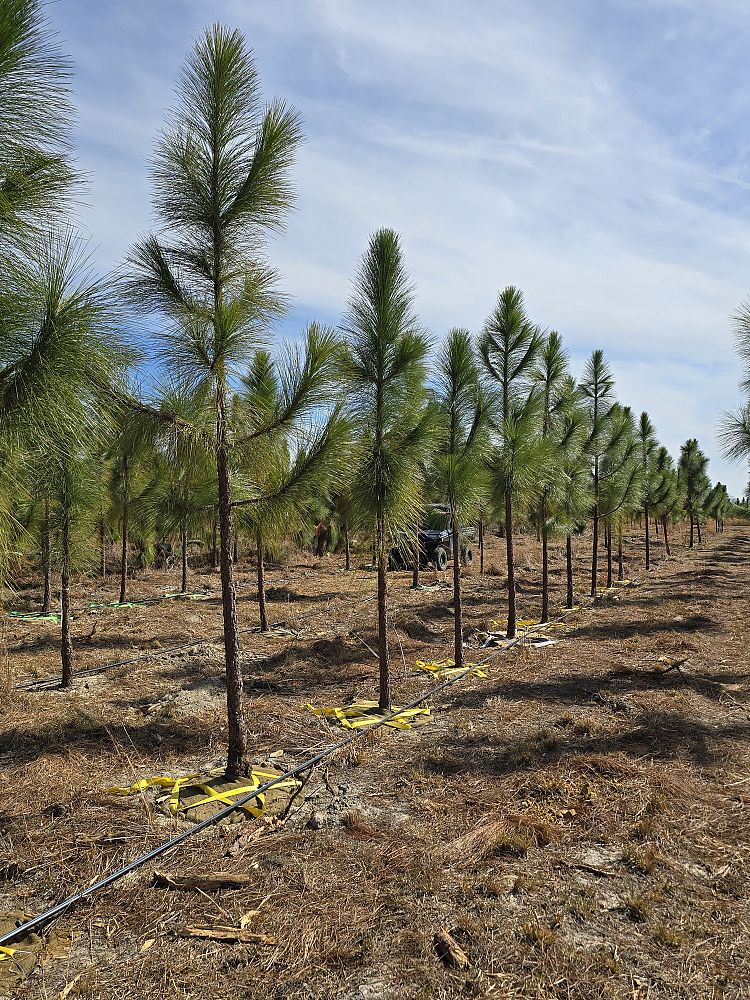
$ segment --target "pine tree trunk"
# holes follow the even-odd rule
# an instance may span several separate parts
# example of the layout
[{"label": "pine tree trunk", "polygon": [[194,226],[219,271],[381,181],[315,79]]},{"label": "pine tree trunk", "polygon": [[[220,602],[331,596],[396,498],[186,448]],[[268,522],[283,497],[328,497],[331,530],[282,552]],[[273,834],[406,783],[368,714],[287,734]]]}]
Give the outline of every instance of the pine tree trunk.
[{"label": "pine tree trunk", "polygon": [[570,609],[574,606],[574,592],[573,569],[572,539],[570,533],[566,537],[566,578],[567,584],[566,607]]},{"label": "pine tree trunk", "polygon": [[100,512],[99,523],[99,577],[106,578],[106,540],[104,516],[103,512]]},{"label": "pine tree trunk", "polygon": [[690,518],[690,529],[689,548],[694,547],[694,521],[693,516],[691,511]]},{"label": "pine tree trunk", "polygon": [[515,638],[516,632],[516,592],[512,522],[512,505],[509,492],[505,498],[505,516],[504,527],[506,543],[508,601],[508,621],[506,634],[508,638]]},{"label": "pine tree trunk", "polygon": [[121,528],[122,532],[121,559],[121,569],[119,603],[122,604],[126,602],[127,592],[128,554],[129,510],[129,472],[127,455],[123,457],[123,507]]},{"label": "pine tree trunk", "polygon": [[671,556],[671,553],[668,535],[668,521],[667,516],[665,513],[662,518],[663,536],[664,536],[665,550],[667,556]]},{"label": "pine tree trunk", "polygon": [[45,506],[42,533],[42,551],[43,587],[42,614],[49,614],[51,606],[51,556],[50,533],[50,506],[49,501],[45,501]]},{"label": "pine tree trunk", "polygon": [[623,555],[623,536],[622,527],[621,523],[618,527],[618,580],[624,580]]},{"label": "pine tree trunk", "polygon": [[73,677],[73,651],[70,624],[70,512],[66,504],[63,510],[62,515],[61,538],[62,552],[61,587],[61,659],[62,671],[61,684],[63,688],[69,687]]},{"label": "pine tree trunk", "polygon": [[592,554],[591,577],[591,597],[595,599],[597,592],[598,558],[599,515],[599,488],[598,459],[595,459],[594,468],[594,498],[593,521],[593,539]]},{"label": "pine tree trunk", "polygon": [[648,502],[644,503],[645,527],[645,567],[647,571],[650,569],[650,547],[649,524],[649,507]]},{"label": "pine tree trunk", "polygon": [[700,520],[696,518],[697,538],[698,544],[702,544],[702,536]]},{"label": "pine tree trunk", "polygon": [[419,524],[416,524],[414,528],[414,543],[413,566],[413,570],[412,589],[419,589],[420,585],[420,555],[419,532]]},{"label": "pine tree trunk", "polygon": [[382,711],[388,711],[391,707],[390,671],[387,627],[387,555],[385,547],[385,526],[382,520],[378,520],[376,528],[377,570],[378,632],[379,642],[379,706]]},{"label": "pine tree trunk", "polygon": [[265,586],[264,565],[264,548],[260,529],[257,529],[256,534],[257,556],[257,584],[260,628],[261,632],[265,632],[269,630],[267,614]]},{"label": "pine tree trunk", "polygon": [[478,541],[479,547],[480,569],[480,576],[484,575],[484,519],[480,517],[478,527]]},{"label": "pine tree trunk", "polygon": [[613,584],[613,569],[612,546],[612,532],[611,525],[607,525],[605,528],[605,536],[607,556],[607,587],[611,588]]},{"label": "pine tree trunk", "polygon": [[243,704],[243,681],[239,655],[235,589],[232,556],[233,515],[232,511],[229,460],[227,450],[228,426],[226,388],[222,383],[217,389],[217,449],[216,453],[219,509],[219,558],[221,575],[228,719],[228,752],[226,776],[228,780],[234,780],[249,773],[249,764],[247,758],[247,732]]},{"label": "pine tree trunk", "polygon": [[453,575],[454,595],[454,659],[456,667],[463,667],[463,635],[461,581],[461,555],[459,525],[454,511],[451,516],[452,520]]},{"label": "pine tree trunk", "polygon": [[345,522],[343,526],[345,561],[345,571],[350,571],[350,541],[349,536],[348,523]]},{"label": "pine tree trunk", "polygon": [[180,592],[184,594],[187,592],[188,566],[187,543],[187,526],[184,518],[181,527],[181,588]]},{"label": "pine tree trunk", "polygon": [[541,521],[542,570],[542,599],[541,622],[546,624],[549,620],[549,578],[548,555],[548,530],[546,520],[546,498],[542,498],[540,515]]}]

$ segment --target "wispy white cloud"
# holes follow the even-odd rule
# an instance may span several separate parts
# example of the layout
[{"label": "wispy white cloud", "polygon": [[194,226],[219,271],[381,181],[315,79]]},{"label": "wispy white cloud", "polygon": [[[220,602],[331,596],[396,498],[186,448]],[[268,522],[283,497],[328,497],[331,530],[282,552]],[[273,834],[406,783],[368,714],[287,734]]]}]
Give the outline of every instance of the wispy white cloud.
[{"label": "wispy white cloud", "polygon": [[745,123],[748,87],[744,80],[750,12],[741,0],[578,0],[522,4],[485,0],[463,5],[436,0],[418,4],[287,0],[251,5],[241,0],[140,0],[109,5],[62,0],[51,9],[79,66],[81,163],[94,174],[88,221],[107,265],[118,259],[149,222],[147,161],[185,51],[202,22],[221,18],[243,27],[255,47],[265,87],[300,106],[308,137],[297,167],[298,208],[272,250],[302,316],[340,317],[367,233],[384,224],[401,231],[425,322],[439,335],[454,324],[479,327],[503,284],[522,286],[533,317],[562,331],[578,362],[597,345],[611,353],[624,400],[648,409],[670,448],[696,434],[712,454],[712,473],[744,489],[744,474],[721,463],[713,438],[717,414],[736,397],[729,316],[747,289],[749,249]]}]

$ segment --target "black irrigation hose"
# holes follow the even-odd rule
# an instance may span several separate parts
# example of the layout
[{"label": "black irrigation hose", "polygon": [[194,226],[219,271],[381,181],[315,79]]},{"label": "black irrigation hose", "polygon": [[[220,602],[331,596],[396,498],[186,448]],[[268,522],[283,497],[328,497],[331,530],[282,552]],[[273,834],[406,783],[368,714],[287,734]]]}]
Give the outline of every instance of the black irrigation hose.
[{"label": "black irrigation hose", "polygon": [[[190,642],[162,649],[146,650],[131,658],[97,665],[93,667],[75,671],[75,678],[89,676],[152,658],[158,660],[173,653],[214,642],[222,642],[223,638],[223,633],[217,636],[203,637]],[[45,678],[28,678],[13,685],[13,690],[42,690],[57,687],[60,683],[60,675]],[[257,633],[262,635],[257,625],[237,630],[238,634]],[[316,615],[323,614],[322,610],[317,608],[307,615],[299,617],[298,621],[303,622]],[[366,603],[373,599],[371,595],[358,602],[354,606]]]},{"label": "black irrigation hose", "polygon": [[[76,671],[74,675],[75,678],[89,676],[119,667],[129,665],[151,657],[160,658],[176,652],[213,642],[219,642],[223,640],[223,635],[205,637],[189,642],[166,648],[143,651],[136,656],[128,659],[106,663]],[[60,675],[48,678],[28,679],[14,685],[14,689],[30,690],[51,688],[60,684]],[[237,630],[239,634],[255,631],[255,627]]]},{"label": "black irrigation hose", "polygon": [[403,712],[416,707],[435,695],[462,680],[478,666],[486,666],[497,656],[523,642],[523,634],[501,648],[480,664],[468,666],[463,671],[429,690],[418,698],[383,717],[369,726],[363,727],[343,739],[255,789],[206,819],[193,825],[168,841],[130,862],[94,884],[62,901],[40,914],[27,920],[0,936],[0,947],[8,946],[19,938],[45,925],[97,891],[110,885],[152,860],[162,855],[188,838],[211,826],[279,783],[294,777],[308,770],[333,753],[350,745],[368,733],[386,724]]}]

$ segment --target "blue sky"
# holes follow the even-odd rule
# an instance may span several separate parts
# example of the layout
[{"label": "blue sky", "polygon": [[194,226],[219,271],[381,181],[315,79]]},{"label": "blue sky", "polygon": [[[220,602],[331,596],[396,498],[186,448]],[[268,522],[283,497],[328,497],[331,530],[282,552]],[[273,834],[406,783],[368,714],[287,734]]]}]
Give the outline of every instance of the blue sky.
[{"label": "blue sky", "polygon": [[593,348],[603,347],[614,369],[620,398],[638,412],[647,407],[663,441],[676,455],[684,438],[696,435],[711,458],[711,475],[743,493],[747,473],[721,461],[714,438],[719,413],[739,400],[730,316],[750,291],[750,168],[748,164],[750,9],[745,0],[540,0],[532,3],[479,0],[470,3],[343,0],[56,0],[48,14],[75,66],[79,161],[91,180],[81,219],[90,233],[102,270],[120,263],[132,242],[151,225],[148,163],[156,134],[172,101],[174,81],[192,40],[205,24],[218,20],[243,28],[256,54],[265,94],[281,96],[300,108],[307,138],[296,167],[297,208],[270,251],[295,305],[278,335],[294,336],[310,318],[336,324],[341,317],[357,262],[371,230],[386,224],[400,231],[423,322],[437,340],[455,324],[479,330],[502,286],[522,287],[532,319],[562,332],[577,373]]}]

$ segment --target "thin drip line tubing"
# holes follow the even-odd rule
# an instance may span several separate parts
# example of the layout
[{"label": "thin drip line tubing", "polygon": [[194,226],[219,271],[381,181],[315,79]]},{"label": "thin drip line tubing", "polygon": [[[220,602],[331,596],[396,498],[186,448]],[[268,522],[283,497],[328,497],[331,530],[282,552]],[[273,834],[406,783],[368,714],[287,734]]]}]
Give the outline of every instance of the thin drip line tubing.
[{"label": "thin drip line tubing", "polygon": [[472,664],[460,674],[448,679],[432,688],[413,701],[392,711],[369,726],[364,727],[263,784],[206,819],[195,824],[174,837],[111,873],[107,876],[77,893],[59,902],[45,911],[21,923],[11,930],[0,936],[0,947],[11,944],[19,938],[46,925],[52,920],[64,914],[80,902],[176,847],[189,838],[210,827],[279,783],[304,773],[335,752],[345,748],[360,739],[366,734],[385,725],[406,710],[417,707],[435,695],[464,679],[477,666],[486,666],[497,656],[522,643],[525,637],[519,636],[480,664]]},{"label": "thin drip line tubing", "polygon": [[[202,637],[189,642],[161,649],[145,650],[131,658],[101,664],[74,672],[74,678],[90,676],[123,666],[131,665],[142,660],[152,659],[157,661],[174,653],[212,642],[223,642],[223,633],[216,636]],[[60,676],[56,675],[45,678],[28,678],[17,683],[13,686],[14,690],[31,690],[53,688],[60,684]],[[273,626],[266,632],[260,632],[258,625],[239,629],[238,634],[256,633],[262,636],[273,632]],[[296,619],[301,622],[325,613],[322,609],[316,608],[308,614]],[[371,595],[347,607],[357,607],[368,602],[373,599]]]}]

